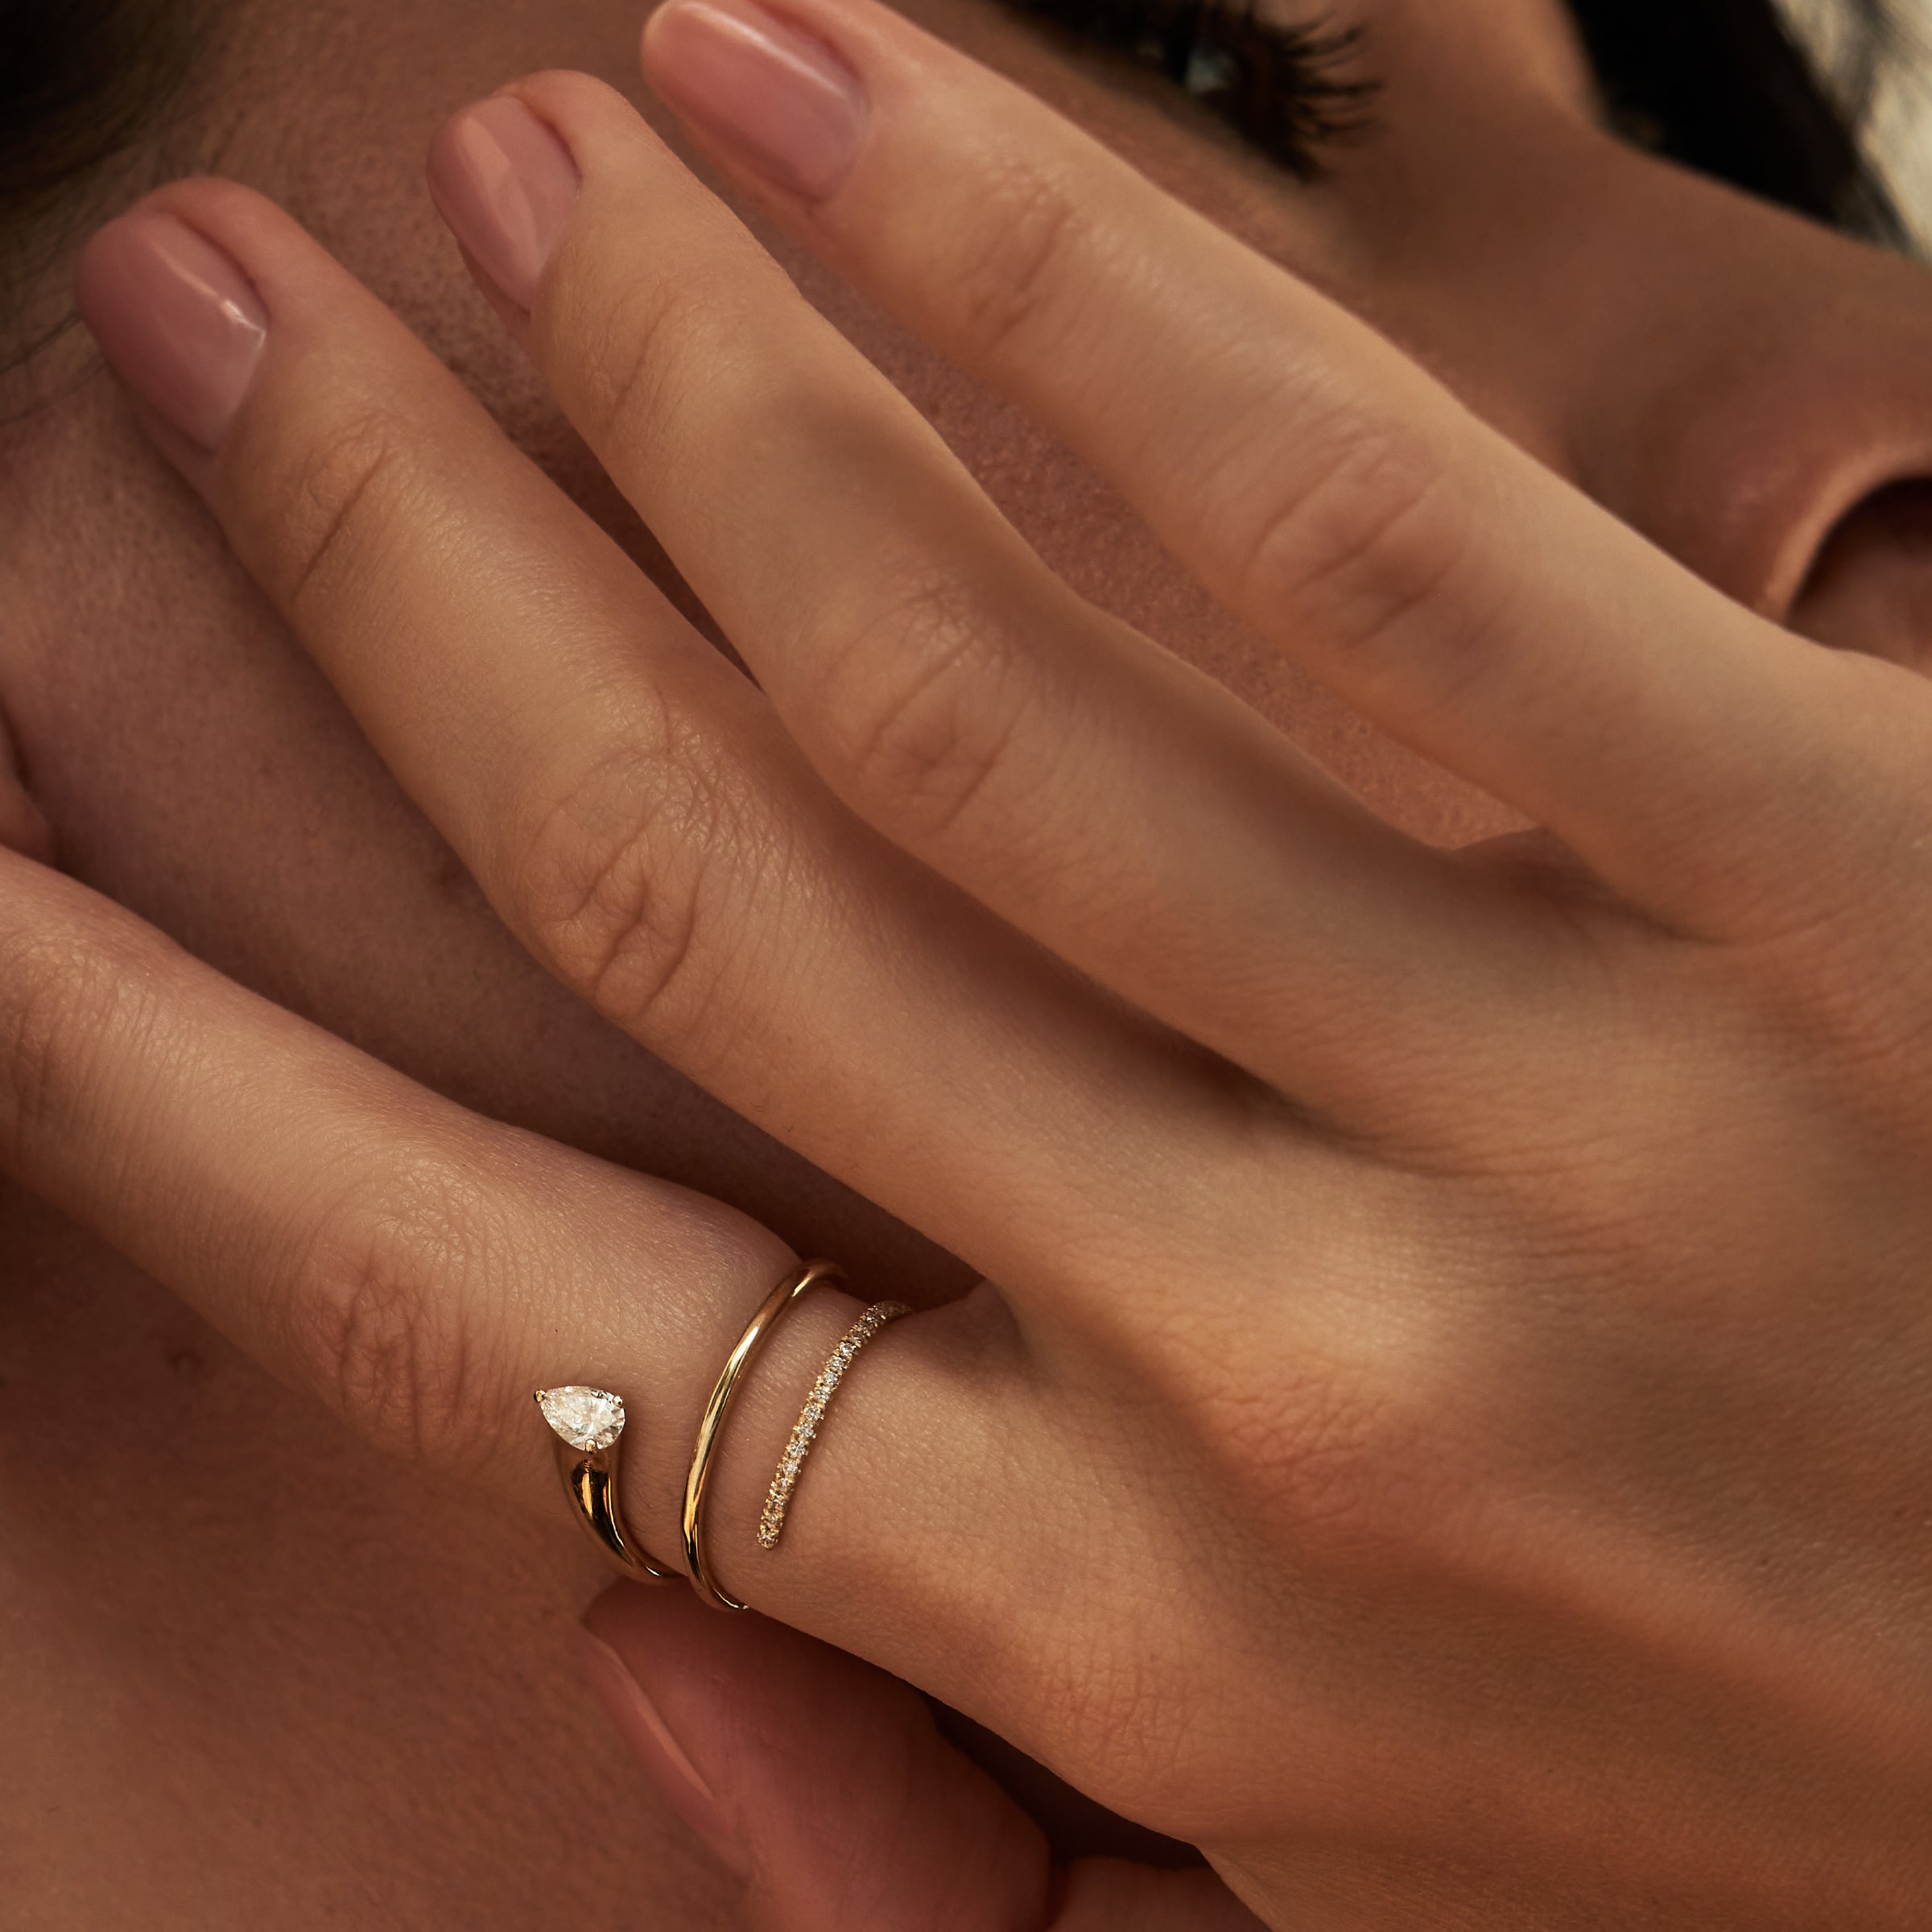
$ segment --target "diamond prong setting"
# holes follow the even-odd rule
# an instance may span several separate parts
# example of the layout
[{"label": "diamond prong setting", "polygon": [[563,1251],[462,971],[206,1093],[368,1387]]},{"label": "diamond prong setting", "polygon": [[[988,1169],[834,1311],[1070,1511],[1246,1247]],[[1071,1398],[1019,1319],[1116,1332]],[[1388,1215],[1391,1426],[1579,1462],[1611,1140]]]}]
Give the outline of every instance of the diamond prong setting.
[{"label": "diamond prong setting", "polygon": [[547,1424],[563,1441],[576,1449],[593,1453],[612,1447],[621,1435],[627,1418],[623,1398],[608,1391],[587,1385],[565,1385],[536,1391],[535,1400]]}]

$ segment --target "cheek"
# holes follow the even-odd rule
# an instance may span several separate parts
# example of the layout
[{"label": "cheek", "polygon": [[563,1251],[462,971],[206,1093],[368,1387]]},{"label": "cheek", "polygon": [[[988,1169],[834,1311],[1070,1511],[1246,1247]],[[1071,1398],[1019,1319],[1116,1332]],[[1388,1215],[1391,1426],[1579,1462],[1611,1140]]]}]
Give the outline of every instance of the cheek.
[{"label": "cheek", "polygon": [[[401,799],[325,685],[230,562],[204,514],[135,431],[110,385],[102,380],[62,407],[36,453],[32,485],[13,505],[19,571],[0,667],[0,683],[40,803],[59,830],[63,861],[78,876],[162,925],[195,952],[299,1009],[313,1005],[336,974],[326,944],[301,968],[286,958],[290,935],[332,930],[353,939],[369,969],[404,890],[436,875],[438,842]],[[436,935],[419,934],[433,956]]]},{"label": "cheek", "polygon": [[27,787],[24,770],[11,728],[3,710],[0,708],[0,845],[43,863],[51,863],[54,855],[51,831]]}]

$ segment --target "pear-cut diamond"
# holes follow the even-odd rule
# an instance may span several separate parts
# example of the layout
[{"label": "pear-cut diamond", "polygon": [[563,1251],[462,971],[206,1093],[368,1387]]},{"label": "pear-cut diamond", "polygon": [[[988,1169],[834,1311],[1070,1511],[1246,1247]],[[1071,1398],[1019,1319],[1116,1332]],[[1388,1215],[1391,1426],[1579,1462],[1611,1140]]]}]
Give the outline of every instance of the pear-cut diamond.
[{"label": "pear-cut diamond", "polygon": [[615,1394],[589,1386],[574,1385],[538,1391],[535,1397],[551,1430],[576,1448],[592,1451],[604,1449],[616,1441],[625,1425],[625,1410],[622,1399]]}]

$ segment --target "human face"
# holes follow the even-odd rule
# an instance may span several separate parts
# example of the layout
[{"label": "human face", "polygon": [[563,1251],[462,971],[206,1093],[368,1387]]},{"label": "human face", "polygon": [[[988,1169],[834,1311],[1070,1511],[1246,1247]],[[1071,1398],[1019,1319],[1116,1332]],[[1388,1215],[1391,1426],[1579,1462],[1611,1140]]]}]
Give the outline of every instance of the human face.
[{"label": "human face", "polygon": [[[1920,274],[1664,167],[1607,135],[1555,0],[1360,0],[1364,75],[1379,84],[1373,130],[1331,155],[1327,182],[1304,188],[1201,121],[1179,96],[1052,47],[981,0],[918,0],[909,12],[1044,95],[1246,241],[1357,308],[1523,445],[1728,591],[1843,647],[1912,655],[1925,569],[1909,493],[1873,494],[1932,467],[1932,309]],[[732,1117],[565,1000],[516,950],[214,540],[201,511],[150,452],[111,383],[94,379],[6,432],[0,449],[0,697],[66,862],[226,969],[471,1104],[729,1197],[809,1249],[841,1254],[866,1278],[938,1287],[957,1272],[901,1229]],[[455,1686],[491,1666],[479,1620],[524,1587],[482,1554],[447,1557],[448,1623],[394,1644],[393,1680],[334,1661],[340,1628],[317,1614],[300,1625],[305,1692],[246,1607],[391,1600],[394,1579],[352,1553],[317,1576],[248,1517],[192,1517],[238,1443],[271,1437],[354,1497],[357,1548],[415,1547],[419,1496],[384,1492],[317,1422],[230,1379],[220,1402],[183,1402],[193,1349],[157,1350],[149,1292],[11,1198],[0,1203],[0,1239],[60,1290],[10,1302],[6,1355],[113,1390],[132,1451],[36,1463],[47,1521],[86,1527],[101,1485],[126,1510],[118,1554],[139,1571],[147,1651],[222,1657],[225,1685],[196,1684],[198,1707],[233,1698],[238,1718],[206,1755],[258,1794],[259,1830],[341,1853],[368,1802],[314,1814],[249,1768],[257,1713],[274,1710],[328,1792],[406,1788],[409,1661],[436,1638]],[[209,87],[222,167],[283,200],[471,379],[523,444],[647,560],[653,555],[481,303],[422,191],[420,157],[450,109],[533,67],[582,67],[636,94],[630,0],[551,0],[542,9],[459,7],[450,0],[337,0],[334,6],[243,12]],[[785,255],[807,290],[941,427],[1025,533],[1074,584],[1222,677],[1393,818],[1432,838],[1468,839],[1508,824],[1496,807],[1376,736],[1209,606],[1103,490],[1025,423],[882,324],[808,262]],[[19,1540],[7,1600],[43,1603],[49,1576],[89,1575],[80,1534]],[[99,1641],[43,1672],[72,1711],[137,1667]],[[466,1821],[467,1870],[488,1877],[535,1856],[484,1814]],[[56,394],[83,361],[68,344],[35,372]],[[31,1405],[10,1398],[4,1427],[27,1430]],[[407,1855],[394,1840],[367,1853],[378,1870]],[[118,1767],[151,1792],[161,1766]]]}]

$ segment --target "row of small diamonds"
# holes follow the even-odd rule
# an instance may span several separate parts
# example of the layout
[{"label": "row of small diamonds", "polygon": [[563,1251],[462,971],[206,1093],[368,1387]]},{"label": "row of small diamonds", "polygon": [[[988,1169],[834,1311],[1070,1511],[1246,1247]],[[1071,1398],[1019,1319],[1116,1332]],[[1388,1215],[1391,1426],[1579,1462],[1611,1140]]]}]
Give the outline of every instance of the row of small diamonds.
[{"label": "row of small diamonds", "polygon": [[874,1303],[850,1329],[832,1352],[807,1397],[771,1485],[758,1530],[758,1542],[766,1550],[777,1547],[787,1508],[800,1471],[832,1395],[858,1351],[888,1323],[910,1311],[908,1305],[894,1301]]}]

